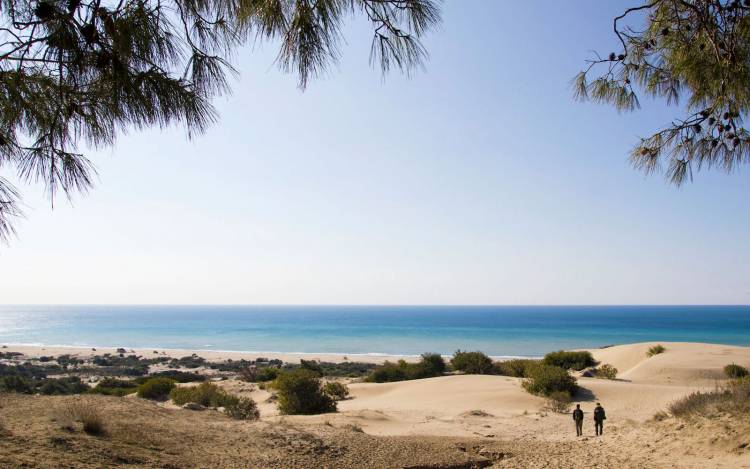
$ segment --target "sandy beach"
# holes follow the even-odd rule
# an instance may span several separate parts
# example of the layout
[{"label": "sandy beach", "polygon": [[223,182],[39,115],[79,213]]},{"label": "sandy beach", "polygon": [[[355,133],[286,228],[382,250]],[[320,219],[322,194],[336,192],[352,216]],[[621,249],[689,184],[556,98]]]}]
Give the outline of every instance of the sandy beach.
[{"label": "sandy beach", "polygon": [[[179,358],[195,354],[209,361],[242,360],[254,360],[260,357],[280,360],[290,363],[298,363],[302,359],[338,363],[347,361],[380,364],[386,361],[395,361],[403,359],[409,362],[419,361],[419,356],[409,355],[363,354],[311,353],[288,353],[248,351],[248,352],[172,349],[158,348],[160,349],[126,348],[127,354],[134,354],[147,358],[155,356],[164,356],[172,358]],[[21,353],[30,357],[49,356],[56,356],[70,354],[83,358],[107,353],[116,354],[119,347],[100,347],[50,346],[6,345],[0,350]]]}]

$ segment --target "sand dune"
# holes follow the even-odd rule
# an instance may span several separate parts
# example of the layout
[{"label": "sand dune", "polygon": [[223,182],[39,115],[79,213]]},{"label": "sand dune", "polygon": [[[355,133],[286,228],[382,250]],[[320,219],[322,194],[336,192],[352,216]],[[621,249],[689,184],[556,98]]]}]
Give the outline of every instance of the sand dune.
[{"label": "sand dune", "polygon": [[709,386],[725,378],[722,369],[726,364],[735,363],[750,367],[750,347],[742,347],[712,344],[665,342],[660,343],[667,349],[664,353],[650,357],[646,355],[647,350],[658,342],[624,345],[592,350],[594,357],[602,363],[609,363],[619,370],[618,378],[638,383],[663,384],[672,384],[692,386]]},{"label": "sand dune", "polygon": [[[653,421],[654,414],[667,408],[669,403],[696,390],[711,388],[724,380],[722,368],[731,362],[750,367],[750,348],[706,344],[661,342],[667,350],[662,354],[647,358],[646,352],[654,343],[632,344],[591,350],[597,360],[618,367],[618,380],[578,378],[582,391],[575,400],[587,412],[583,438],[576,438],[570,415],[545,411],[545,399],[527,394],[521,387],[521,379],[499,376],[459,375],[393,383],[350,383],[351,399],[339,402],[339,413],[311,416],[280,416],[270,393],[250,384],[232,379],[218,382],[233,392],[250,396],[259,403],[263,425],[289,425],[317,434],[321,432],[360,431],[381,438],[411,438],[413,442],[446,437],[478,439],[481,443],[477,448],[495,444],[514,457],[495,462],[497,467],[750,467],[750,424],[729,419],[703,419],[699,424],[688,424],[673,418],[660,422]],[[591,412],[597,401],[602,402],[608,413],[604,438],[594,437]],[[54,354],[49,350],[27,349],[23,352],[32,355]],[[190,411],[170,409],[181,414]]]}]

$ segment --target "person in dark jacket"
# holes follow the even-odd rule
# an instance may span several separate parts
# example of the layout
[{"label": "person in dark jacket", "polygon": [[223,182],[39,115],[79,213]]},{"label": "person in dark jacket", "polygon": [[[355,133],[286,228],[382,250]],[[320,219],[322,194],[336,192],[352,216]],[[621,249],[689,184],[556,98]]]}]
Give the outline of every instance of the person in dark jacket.
[{"label": "person in dark jacket", "polygon": [[597,436],[602,435],[603,433],[603,422],[606,418],[605,409],[598,403],[594,410],[593,416],[595,424],[595,431]]},{"label": "person in dark jacket", "polygon": [[582,426],[584,417],[584,413],[580,408],[580,404],[577,404],[575,409],[572,414],[575,423],[577,436],[582,436]]}]

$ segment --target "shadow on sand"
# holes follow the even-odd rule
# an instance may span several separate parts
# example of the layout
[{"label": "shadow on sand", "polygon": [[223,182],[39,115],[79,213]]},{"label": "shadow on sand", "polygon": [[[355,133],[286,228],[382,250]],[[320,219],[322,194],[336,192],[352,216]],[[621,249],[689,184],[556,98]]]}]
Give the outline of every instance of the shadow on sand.
[{"label": "shadow on sand", "polygon": [[583,402],[590,402],[596,400],[596,396],[592,391],[588,389],[583,387],[579,387],[575,395],[573,400]]}]

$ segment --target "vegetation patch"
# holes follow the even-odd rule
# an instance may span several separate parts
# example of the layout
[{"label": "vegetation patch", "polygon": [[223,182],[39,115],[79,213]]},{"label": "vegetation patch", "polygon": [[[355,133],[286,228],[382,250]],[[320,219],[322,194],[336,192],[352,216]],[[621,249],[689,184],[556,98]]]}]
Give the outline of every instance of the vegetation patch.
[{"label": "vegetation patch", "polygon": [[571,394],[566,391],[554,391],[547,396],[547,401],[545,406],[549,411],[557,413],[569,413],[572,401]]},{"label": "vegetation patch", "polygon": [[171,390],[169,396],[176,405],[183,405],[189,403],[194,403],[199,404],[205,407],[224,407],[230,395],[214,383],[205,382],[195,386],[188,386],[176,387]]},{"label": "vegetation patch", "polygon": [[725,366],[723,370],[726,376],[731,379],[743,378],[748,376],[748,372],[747,368],[741,366],[736,364],[730,364]]},{"label": "vegetation patch", "polygon": [[175,382],[168,378],[150,378],[138,387],[137,392],[138,397],[155,400],[166,400],[172,390],[175,386]]},{"label": "vegetation patch", "polygon": [[76,376],[70,376],[72,377],[54,378],[46,378],[39,383],[38,389],[39,393],[47,395],[65,395],[86,393],[90,390],[90,386],[82,382],[80,378]]},{"label": "vegetation patch", "polygon": [[322,385],[318,376],[312,371],[301,368],[283,373],[274,381],[274,386],[278,391],[278,405],[280,413],[289,415],[300,414],[318,414],[336,411],[336,401],[322,390]]},{"label": "vegetation patch", "polygon": [[432,353],[424,353],[418,363],[411,363],[401,360],[395,363],[387,361],[383,364],[374,368],[365,381],[382,383],[426,378],[440,376],[446,371],[447,366],[441,355]]},{"label": "vegetation patch", "polygon": [[327,394],[337,401],[346,399],[349,395],[349,390],[347,385],[337,381],[332,381],[326,383],[323,387],[323,392]]},{"label": "vegetation patch", "polygon": [[595,377],[613,380],[617,378],[618,370],[613,366],[608,364],[604,364],[592,370]]},{"label": "vegetation patch", "polygon": [[196,354],[192,354],[191,356],[187,356],[173,359],[169,362],[169,366],[173,368],[177,368],[181,367],[193,369],[201,367],[206,365],[206,360]]},{"label": "vegetation patch", "polygon": [[649,357],[663,353],[666,351],[666,348],[660,344],[659,344],[649,348],[646,354],[648,358]]},{"label": "vegetation patch", "polygon": [[589,351],[562,351],[552,352],[545,355],[543,362],[546,365],[558,367],[567,370],[571,369],[574,370],[579,371],[589,367],[595,366],[597,362]]},{"label": "vegetation patch", "polygon": [[732,381],[727,385],[708,392],[695,392],[676,401],[669,406],[669,411],[676,417],[686,418],[692,416],[710,416],[719,413],[724,413],[734,415],[750,415],[750,379],[742,378]]},{"label": "vegetation patch", "polygon": [[106,434],[106,427],[104,419],[95,407],[89,403],[80,401],[76,401],[68,405],[63,412],[63,418],[69,422],[66,426],[72,427],[71,423],[80,423],[84,432],[90,435],[99,436]]},{"label": "vegetation patch", "polygon": [[240,420],[256,420],[260,417],[260,413],[255,402],[251,398],[243,397],[239,397],[231,396],[234,398],[225,404],[224,409],[225,413],[232,418]]},{"label": "vegetation patch", "polygon": [[529,376],[529,368],[535,366],[541,362],[540,360],[526,359],[512,359],[510,360],[501,361],[493,363],[493,373],[499,375],[521,378],[525,378]]},{"label": "vegetation patch", "polygon": [[578,388],[577,383],[575,378],[569,374],[567,370],[556,366],[552,366],[543,363],[529,368],[529,375],[522,383],[523,387],[531,394],[541,395],[550,397],[553,393],[560,392],[566,393],[570,396],[574,395]]},{"label": "vegetation patch", "polygon": [[100,381],[91,389],[91,393],[116,396],[124,396],[137,392],[139,384],[135,381],[129,380],[124,380],[113,378],[105,378]]},{"label": "vegetation patch", "polygon": [[159,372],[153,373],[149,377],[158,377],[171,379],[178,383],[201,382],[206,381],[207,377],[198,373],[181,371],[177,370],[167,370]]},{"label": "vegetation patch", "polygon": [[453,370],[463,372],[467,374],[493,374],[493,362],[487,355],[479,351],[474,351],[472,352],[457,350],[454,354],[451,360],[451,366]]}]

